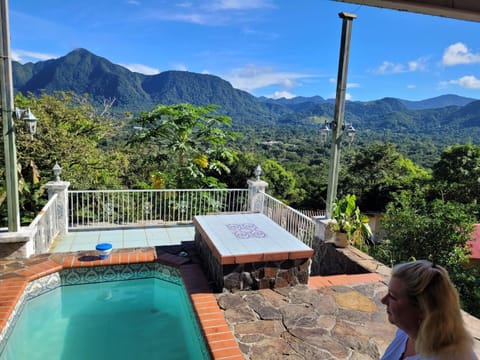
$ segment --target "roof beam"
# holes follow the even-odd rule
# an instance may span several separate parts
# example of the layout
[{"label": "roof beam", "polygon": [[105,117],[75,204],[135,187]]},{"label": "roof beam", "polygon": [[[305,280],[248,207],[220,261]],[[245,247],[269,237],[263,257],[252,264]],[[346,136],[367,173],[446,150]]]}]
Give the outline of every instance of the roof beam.
[{"label": "roof beam", "polygon": [[335,0],[335,1],[378,7],[398,10],[431,15],[439,16],[464,20],[480,22],[480,0],[407,0],[409,1],[401,0]]}]

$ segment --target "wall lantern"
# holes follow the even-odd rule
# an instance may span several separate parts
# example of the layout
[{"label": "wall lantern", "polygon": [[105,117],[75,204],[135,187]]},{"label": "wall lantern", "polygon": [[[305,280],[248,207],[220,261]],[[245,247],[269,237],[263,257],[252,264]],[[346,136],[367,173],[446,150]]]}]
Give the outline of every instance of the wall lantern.
[{"label": "wall lantern", "polygon": [[15,108],[15,117],[20,120],[24,119],[25,125],[25,126],[28,130],[31,137],[33,140],[33,136],[36,134],[37,126],[37,119],[33,114],[30,109],[31,108],[27,108],[26,110],[18,108]]}]

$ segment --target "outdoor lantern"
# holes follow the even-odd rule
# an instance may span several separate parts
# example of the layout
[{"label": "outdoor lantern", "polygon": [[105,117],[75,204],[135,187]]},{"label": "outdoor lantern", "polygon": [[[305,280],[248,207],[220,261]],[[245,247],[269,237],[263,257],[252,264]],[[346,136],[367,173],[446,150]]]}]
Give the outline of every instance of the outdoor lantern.
[{"label": "outdoor lantern", "polygon": [[25,125],[28,129],[32,139],[36,132],[37,128],[37,119],[33,114],[30,109],[31,108],[27,108],[27,110],[24,110],[19,108],[15,108],[15,115],[17,119],[23,119],[25,123]]},{"label": "outdoor lantern", "polygon": [[[336,128],[336,125],[334,121],[330,122],[325,122],[320,129],[320,140],[322,144],[326,144],[329,137],[330,132]],[[353,143],[356,131],[355,129],[351,123],[346,123],[346,124],[342,126],[342,131],[344,135],[346,135],[349,146]]]},{"label": "outdoor lantern", "polygon": [[320,132],[320,140],[322,144],[325,144],[327,141],[329,134],[329,133],[331,130],[328,124],[328,123],[325,122],[323,126],[321,127]]},{"label": "outdoor lantern", "polygon": [[351,123],[349,124],[347,124],[346,128],[345,132],[346,130],[347,138],[350,145],[354,140],[355,135],[356,131]]},{"label": "outdoor lantern", "polygon": [[56,163],[53,168],[53,173],[55,177],[55,181],[58,182],[60,182],[60,175],[62,171],[62,168],[58,165],[60,164]]},{"label": "outdoor lantern", "polygon": [[262,173],[262,169],[260,165],[259,165],[255,168],[254,173],[255,177],[256,175],[256,179],[257,181],[260,180],[260,176]]},{"label": "outdoor lantern", "polygon": [[37,127],[37,119],[32,113],[30,109],[31,108],[28,108],[24,117],[25,124],[26,124],[30,134],[33,139],[33,135],[36,133]]}]

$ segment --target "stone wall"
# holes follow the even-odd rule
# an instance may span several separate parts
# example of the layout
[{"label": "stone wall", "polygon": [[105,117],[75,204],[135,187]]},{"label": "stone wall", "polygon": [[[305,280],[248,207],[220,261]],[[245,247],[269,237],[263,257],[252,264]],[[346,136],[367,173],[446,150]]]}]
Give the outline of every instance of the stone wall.
[{"label": "stone wall", "polygon": [[5,228],[0,229],[0,230],[0,258],[5,259],[12,259],[27,258],[34,253],[34,244],[32,240],[33,233],[27,228],[23,228],[18,232],[10,232]]},{"label": "stone wall", "polygon": [[342,274],[355,274],[368,273],[369,271],[360,265],[349,256],[344,249],[336,248],[333,243],[328,243],[318,240],[313,243],[314,255],[311,268],[311,276],[320,275],[324,276]]},{"label": "stone wall", "polygon": [[26,247],[26,243],[24,242],[13,242],[15,243],[9,242],[11,243],[0,243],[0,258],[5,259],[9,259],[26,258],[26,252],[27,254]]},{"label": "stone wall", "polygon": [[220,292],[224,289],[229,290],[254,290],[271,288],[277,288],[302,284],[307,284],[311,259],[306,259],[290,260],[286,259],[277,261],[222,265],[214,255],[211,250],[198,232],[195,235],[195,244],[201,258],[204,269],[213,283],[214,291]]}]

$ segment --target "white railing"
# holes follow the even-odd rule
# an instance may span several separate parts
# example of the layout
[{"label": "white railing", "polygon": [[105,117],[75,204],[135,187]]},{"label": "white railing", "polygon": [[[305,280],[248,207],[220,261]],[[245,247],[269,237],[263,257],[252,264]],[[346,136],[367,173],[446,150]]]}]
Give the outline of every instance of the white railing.
[{"label": "white railing", "polygon": [[292,208],[278,200],[263,192],[264,197],[263,200],[262,212],[276,223],[310,247],[312,247],[315,234],[316,222],[311,218]]},{"label": "white railing", "polygon": [[68,192],[68,220],[69,228],[86,227],[104,227],[162,225],[185,223],[192,223],[194,215],[202,215],[214,212],[239,212],[248,210],[248,189],[188,189],[160,190],[150,189],[148,190],[85,190]]},{"label": "white railing", "polygon": [[[252,199],[248,198],[248,189],[192,189],[150,190],[80,190],[68,192],[68,220],[69,228],[111,228],[121,226],[135,227],[140,226],[152,226],[193,223],[193,216],[221,212],[237,212],[254,211],[249,206]],[[260,209],[256,208],[255,211],[260,211],[311,248],[314,239],[316,223],[311,217],[307,216],[265,193],[257,193],[262,198]]]},{"label": "white railing", "polygon": [[33,231],[34,251],[36,254],[43,253],[47,251],[53,239],[59,234],[61,230],[59,212],[59,201],[58,194],[54,194],[29,226],[29,229]]}]

